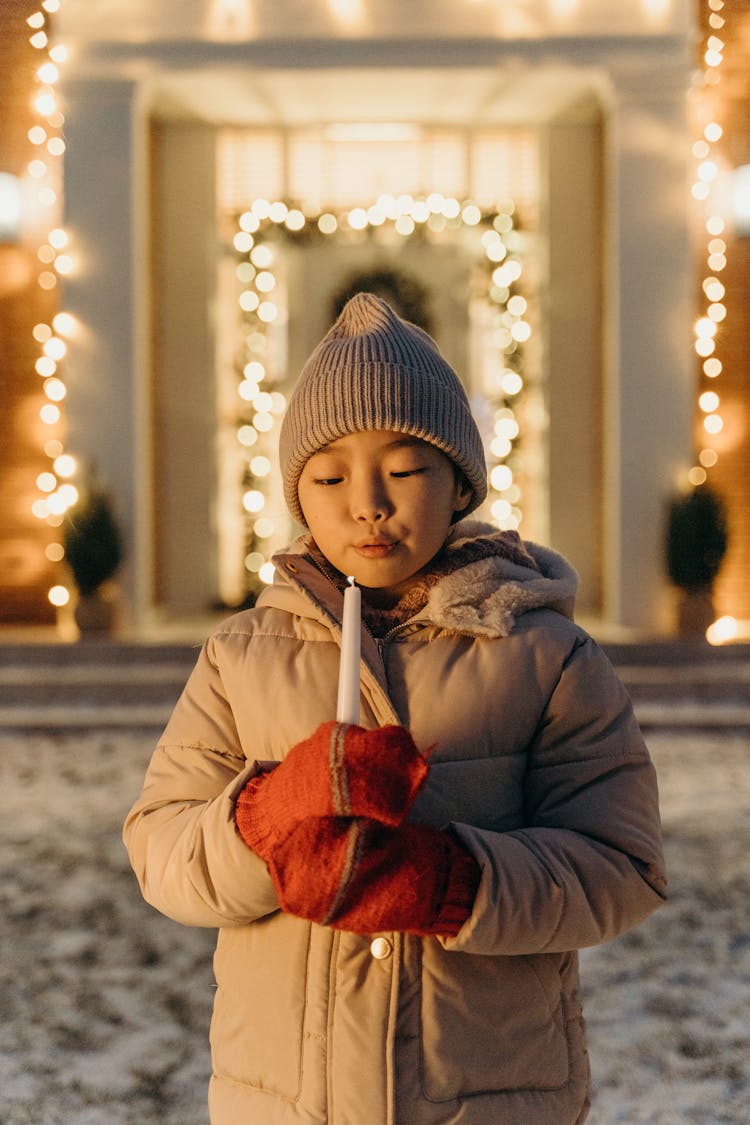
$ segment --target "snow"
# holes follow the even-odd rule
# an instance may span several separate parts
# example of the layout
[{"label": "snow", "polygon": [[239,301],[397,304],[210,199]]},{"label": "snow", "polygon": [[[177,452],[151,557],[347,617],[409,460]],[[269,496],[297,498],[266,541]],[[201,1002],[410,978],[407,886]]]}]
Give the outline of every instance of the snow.
[{"label": "snow", "polygon": [[[0,1120],[5,1125],[207,1125],[206,1088],[209,1074],[208,1029],[213,988],[211,966],[214,932],[182,927],[159,916],[142,902],[119,837],[123,817],[139,790],[153,740],[148,732],[88,731],[0,733],[0,991],[4,1016],[0,1028]],[[750,1119],[750,873],[750,740],[746,734],[661,733],[648,738],[660,780],[670,883],[670,903],[633,932],[581,955],[595,1094],[588,1125],[745,1125]]]}]

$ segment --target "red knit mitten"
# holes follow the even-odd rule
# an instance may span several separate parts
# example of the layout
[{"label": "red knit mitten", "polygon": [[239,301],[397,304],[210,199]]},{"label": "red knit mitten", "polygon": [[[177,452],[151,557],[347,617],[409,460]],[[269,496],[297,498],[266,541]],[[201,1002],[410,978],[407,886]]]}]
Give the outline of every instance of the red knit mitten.
[{"label": "red knit mitten", "polygon": [[455,936],[471,912],[480,880],[480,865],[447,833],[427,825],[405,824],[395,830],[374,822],[339,818],[311,819],[301,822],[275,852],[269,867],[282,909],[297,916],[334,928],[359,933],[398,931],[421,935]]},{"label": "red knit mitten", "polygon": [[237,829],[245,843],[264,859],[269,860],[277,846],[301,820],[311,817],[367,817],[395,827],[405,819],[428,772],[428,764],[417,748],[408,730],[396,725],[369,730],[354,725],[326,722],[311,737],[293,747],[280,765],[271,771],[251,779],[238,796],[235,811]]}]

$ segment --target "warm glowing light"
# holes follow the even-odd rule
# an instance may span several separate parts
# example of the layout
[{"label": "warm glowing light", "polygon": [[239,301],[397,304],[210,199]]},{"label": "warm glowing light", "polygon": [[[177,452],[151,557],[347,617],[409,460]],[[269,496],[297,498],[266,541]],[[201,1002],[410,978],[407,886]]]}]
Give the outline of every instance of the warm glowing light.
[{"label": "warm glowing light", "polygon": [[59,71],[56,65],[52,62],[47,62],[37,69],[37,76],[44,84],[52,85],[59,80]]},{"label": "warm glowing light", "polygon": [[66,397],[67,391],[63,382],[59,379],[55,377],[51,377],[44,382],[44,391],[47,397],[53,402],[60,402]]},{"label": "warm glowing light", "polygon": [[241,253],[246,253],[254,246],[254,240],[252,235],[244,231],[240,231],[234,236],[233,243],[235,249]]},{"label": "warm glowing light", "polygon": [[77,463],[75,458],[69,454],[62,454],[54,460],[54,467],[56,474],[60,477],[66,478],[71,476],[77,471]]},{"label": "warm glowing light", "polygon": [[709,414],[704,420],[703,425],[706,432],[715,435],[722,431],[724,424],[722,418],[716,414]]},{"label": "warm glowing light", "polygon": [[244,311],[253,312],[257,309],[260,303],[260,299],[257,293],[252,290],[246,290],[240,295],[239,302],[240,306]]},{"label": "warm glowing light", "polygon": [[45,555],[48,560],[52,562],[59,562],[63,559],[65,554],[64,549],[60,543],[49,543],[45,549]]},{"label": "warm glowing light", "polygon": [[510,331],[512,338],[518,342],[527,342],[531,335],[531,327],[527,322],[519,321],[517,323],[513,324]]},{"label": "warm glowing light", "polygon": [[706,632],[706,638],[709,643],[713,645],[720,645],[734,640],[737,635],[738,629],[738,624],[735,618],[730,615],[724,615],[713,622]]},{"label": "warm glowing light", "polygon": [[56,373],[57,365],[55,361],[46,356],[42,356],[35,362],[35,370],[41,377],[48,378]]},{"label": "warm glowing light", "polygon": [[259,319],[265,323],[272,323],[277,317],[277,307],[274,302],[268,301],[263,301],[259,306],[257,312]]},{"label": "warm glowing light", "polygon": [[256,443],[258,439],[258,434],[254,427],[249,425],[243,425],[238,430],[237,436],[240,443],[241,444],[246,447],[250,447]]},{"label": "warm glowing light", "polygon": [[238,387],[238,395],[245,401],[252,402],[254,399],[258,391],[258,386],[256,382],[249,380],[243,380]]},{"label": "warm glowing light", "polygon": [[713,161],[707,160],[700,164],[697,171],[698,178],[705,183],[709,183],[713,181],[718,174],[718,165]]},{"label": "warm glowing light", "polygon": [[490,476],[490,483],[495,490],[500,492],[504,491],[512,485],[513,481],[513,475],[511,469],[506,465],[497,465],[492,470]]},{"label": "warm glowing light", "polygon": [[70,255],[64,254],[59,254],[55,260],[55,268],[59,274],[66,276],[72,273],[75,267],[74,259]]},{"label": "warm glowing light", "polygon": [[705,483],[707,478],[707,474],[703,468],[699,467],[692,467],[688,473],[688,479],[691,485],[697,487]]},{"label": "warm glowing light", "polygon": [[723,131],[721,125],[716,122],[711,122],[704,127],[704,135],[707,141],[714,143],[722,137]]},{"label": "warm glowing light", "polygon": [[270,472],[272,467],[271,462],[266,456],[255,456],[250,463],[250,469],[254,476],[259,477],[266,477]]},{"label": "warm glowing light", "polygon": [[519,426],[514,417],[502,417],[496,421],[494,428],[496,436],[500,438],[505,438],[511,441],[515,439],[519,433]]},{"label": "warm glowing light", "polygon": [[410,215],[403,214],[398,216],[395,223],[395,228],[398,234],[404,237],[409,237],[413,232],[415,228],[415,224],[414,221]]},{"label": "warm glowing light", "polygon": [[41,117],[51,117],[55,112],[57,108],[57,103],[53,92],[46,90],[38,94],[34,102],[34,107]]},{"label": "warm glowing light", "polygon": [[275,572],[275,568],[274,564],[270,562],[265,562],[259,571],[259,577],[264,584],[269,585],[273,584]]},{"label": "warm glowing light", "polygon": [[492,515],[496,522],[500,525],[510,517],[512,510],[511,504],[506,499],[500,499],[493,502],[490,509]]},{"label": "warm glowing light", "polygon": [[318,220],[318,226],[321,232],[328,235],[332,234],[337,230],[338,222],[335,216],[329,213],[323,213]]},{"label": "warm glowing light", "polygon": [[285,220],[285,224],[288,229],[295,232],[303,229],[305,225],[305,216],[300,210],[292,209],[287,213]]},{"label": "warm glowing light", "polygon": [[67,588],[61,585],[56,585],[51,587],[48,593],[48,599],[53,606],[60,608],[68,604],[70,600],[70,594]]},{"label": "warm glowing light", "polygon": [[42,422],[48,425],[53,425],[59,422],[61,417],[60,409],[52,403],[47,403],[40,408],[39,415]]},{"label": "warm glowing light", "polygon": [[523,389],[523,381],[520,375],[513,371],[509,370],[503,373],[501,381],[501,386],[504,393],[510,396],[515,396]]},{"label": "warm glowing light", "polygon": [[255,534],[258,538],[263,539],[268,538],[273,535],[275,528],[274,521],[267,517],[262,517],[255,521],[253,528]]},{"label": "warm glowing light", "polygon": [[261,511],[265,505],[265,498],[262,492],[258,490],[248,490],[243,497],[243,506],[245,510],[251,513],[257,513]]},{"label": "warm glowing light", "polygon": [[76,320],[71,314],[64,312],[60,312],[55,315],[52,322],[52,326],[58,334],[65,337],[69,337],[75,333],[76,327]]},{"label": "warm glowing light", "polygon": [[274,256],[271,248],[266,245],[260,245],[253,248],[250,254],[251,262],[259,269],[266,269],[272,265]]},{"label": "warm glowing light", "polygon": [[41,472],[36,479],[36,485],[40,491],[48,493],[52,492],[57,486],[57,478],[50,472]]},{"label": "warm glowing light", "polygon": [[265,271],[261,271],[257,276],[255,280],[256,288],[261,292],[266,293],[272,291],[276,284],[276,280],[272,273]]},{"label": "warm glowing light", "polygon": [[696,321],[695,328],[695,333],[698,338],[708,338],[713,337],[716,333],[716,324],[707,316]]},{"label": "warm glowing light", "polygon": [[57,361],[63,358],[66,353],[67,349],[63,340],[53,335],[52,337],[44,343],[43,350],[46,356]]},{"label": "warm glowing light", "polygon": [[490,444],[490,449],[493,455],[499,459],[501,459],[508,456],[512,449],[512,443],[508,438],[496,436],[492,440]]},{"label": "warm glowing light", "polygon": [[718,461],[718,455],[714,449],[706,448],[700,451],[698,460],[702,466],[707,469],[714,467]]},{"label": "warm glowing light", "polygon": [[700,395],[699,400],[700,409],[706,413],[713,413],[718,409],[720,402],[719,395],[711,391],[706,391]]}]

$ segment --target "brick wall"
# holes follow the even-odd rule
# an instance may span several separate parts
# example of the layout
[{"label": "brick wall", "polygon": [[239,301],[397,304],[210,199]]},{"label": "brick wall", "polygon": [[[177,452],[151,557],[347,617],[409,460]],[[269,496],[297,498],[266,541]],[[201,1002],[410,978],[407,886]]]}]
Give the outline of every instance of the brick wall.
[{"label": "brick wall", "polygon": [[[750,237],[737,238],[730,230],[723,236],[727,244],[727,266],[719,275],[726,289],[724,301],[728,314],[718,330],[716,354],[723,362],[723,371],[717,379],[706,379],[698,364],[698,380],[702,389],[715,390],[720,396],[720,412],[726,424],[715,443],[720,460],[709,473],[709,481],[722,495],[727,503],[730,525],[730,549],[716,589],[717,612],[750,621]],[[720,81],[715,91],[717,117],[724,129],[724,135],[715,148],[716,154],[734,168],[750,162],[750,0],[727,0],[721,12],[726,21],[724,28],[709,32],[706,24],[708,5],[702,0],[698,5],[703,34],[713,33],[725,42],[724,60],[719,69]],[[702,250],[699,244],[696,271],[699,283],[706,274],[705,239]],[[701,433],[701,417],[697,424]]]},{"label": "brick wall", "polygon": [[[34,365],[40,350],[31,333],[35,324],[53,316],[55,298],[41,290],[36,281],[40,267],[34,245],[0,245],[0,385],[2,389],[2,429],[0,433],[0,494],[3,498],[0,544],[0,622],[48,623],[54,621],[54,612],[47,599],[47,591],[54,580],[55,568],[45,559],[45,547],[56,533],[31,513],[31,505],[39,494],[35,486],[36,476],[50,465],[42,449],[46,438],[57,436],[39,420],[39,409],[46,401]],[[29,0],[1,0],[0,13],[0,171],[22,176],[35,153],[27,134],[35,119],[31,102],[36,88],[35,71],[48,56],[30,45],[26,19],[36,8]]]}]

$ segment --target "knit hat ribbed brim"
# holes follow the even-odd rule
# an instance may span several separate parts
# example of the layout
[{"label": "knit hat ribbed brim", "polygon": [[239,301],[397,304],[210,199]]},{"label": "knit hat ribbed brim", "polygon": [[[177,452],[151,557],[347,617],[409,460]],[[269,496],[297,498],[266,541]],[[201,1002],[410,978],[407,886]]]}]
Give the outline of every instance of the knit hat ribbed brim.
[{"label": "knit hat ribbed brim", "polygon": [[487,473],[482,441],[461,382],[430,336],[417,326],[401,319],[386,302],[370,293],[358,293],[345,306],[336,322],[311,354],[302,371],[290,399],[281,429],[279,453],[286,501],[296,520],[305,523],[298,497],[298,482],[305,464],[311,456],[335,440],[353,432],[380,430],[394,431],[422,439],[444,452],[462,471],[474,492],[470,502],[460,515],[464,516],[482,504],[487,492]]}]

